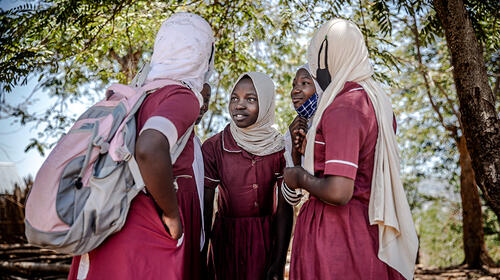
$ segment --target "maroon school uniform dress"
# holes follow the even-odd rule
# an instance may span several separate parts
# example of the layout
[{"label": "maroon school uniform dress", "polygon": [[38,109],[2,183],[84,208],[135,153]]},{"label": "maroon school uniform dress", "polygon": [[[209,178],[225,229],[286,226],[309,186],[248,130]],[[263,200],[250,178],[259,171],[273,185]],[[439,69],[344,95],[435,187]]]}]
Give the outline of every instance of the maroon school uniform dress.
[{"label": "maroon school uniform dress", "polygon": [[315,176],[336,175],[354,179],[354,192],[351,200],[344,206],[329,206],[313,196],[302,206],[296,224],[294,236],[290,272],[290,279],[323,279],[371,279],[375,280],[392,279],[404,279],[400,274],[378,259],[378,226],[369,224],[368,211],[374,162],[375,147],[378,133],[378,125],[372,105],[367,94],[359,84],[348,81],[342,90],[324,112],[317,129],[314,147],[314,168]]},{"label": "maroon school uniform dress", "polygon": [[[184,232],[182,241],[175,240],[168,234],[163,225],[152,197],[142,192],[137,195],[132,202],[125,224],[121,231],[111,236],[97,248],[89,253],[90,263],[87,279],[200,279],[200,242],[201,220],[200,205],[192,166],[194,155],[193,132],[183,151],[173,166],[174,177],[181,176],[177,178],[178,187],[177,196]],[[155,129],[166,135],[172,135],[174,128],[180,138],[195,121],[199,113],[199,102],[192,92],[184,87],[176,85],[169,85],[153,93],[146,98],[137,115],[137,132],[141,131],[147,121],[153,117],[165,118],[144,127]],[[74,257],[72,265],[68,279],[76,279],[80,257]],[[166,118],[173,126],[162,126]]]},{"label": "maroon school uniform dress", "polygon": [[276,186],[282,179],[282,172],[285,165],[282,151],[265,156],[257,156],[249,153],[239,147],[232,136],[228,125],[223,131],[205,141],[202,147],[205,169],[205,187],[214,189],[219,185],[218,208],[211,235],[212,247],[210,254],[209,266],[214,272],[217,280],[230,279],[265,279],[266,269],[270,264],[272,247],[274,243],[272,229],[273,212],[275,212]]}]

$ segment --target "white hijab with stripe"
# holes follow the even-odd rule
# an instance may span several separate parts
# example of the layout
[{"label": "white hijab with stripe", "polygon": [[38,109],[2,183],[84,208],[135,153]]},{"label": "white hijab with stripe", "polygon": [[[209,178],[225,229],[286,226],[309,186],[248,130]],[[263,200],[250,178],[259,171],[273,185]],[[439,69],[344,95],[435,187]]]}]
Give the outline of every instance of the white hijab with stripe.
[{"label": "white hijab with stripe", "polygon": [[[373,105],[378,125],[378,136],[375,151],[374,167],[370,200],[369,205],[369,220],[372,225],[377,224],[379,228],[379,244],[378,257],[383,261],[398,271],[407,279],[412,279],[418,246],[418,241],[411,213],[402,184],[400,177],[400,163],[396,138],[393,131],[393,114],[391,102],[385,92],[376,81],[372,78],[373,70],[368,58],[368,51],[365,45],[362,33],[354,23],[341,19],[333,19],[321,26],[316,32],[309,46],[308,53],[308,60],[313,77],[318,69],[318,54],[325,37],[328,41],[328,55],[327,59],[331,82],[325,90],[318,106],[311,128],[308,132],[304,168],[313,175],[314,169],[314,142],[317,127],[325,110],[348,81],[357,82],[365,89]],[[324,45],[319,61],[324,64],[325,46]]]},{"label": "white hijab with stripe", "polygon": [[244,77],[247,76],[251,79],[258,96],[258,102],[259,108],[258,117],[255,123],[245,128],[241,128],[236,125],[231,118],[230,127],[231,133],[236,142],[239,147],[252,154],[260,156],[265,156],[280,151],[284,148],[284,140],[282,135],[272,126],[275,120],[275,90],[273,81],[265,74],[257,72],[248,72],[242,74],[237,80],[231,91],[232,92],[237,83]]}]

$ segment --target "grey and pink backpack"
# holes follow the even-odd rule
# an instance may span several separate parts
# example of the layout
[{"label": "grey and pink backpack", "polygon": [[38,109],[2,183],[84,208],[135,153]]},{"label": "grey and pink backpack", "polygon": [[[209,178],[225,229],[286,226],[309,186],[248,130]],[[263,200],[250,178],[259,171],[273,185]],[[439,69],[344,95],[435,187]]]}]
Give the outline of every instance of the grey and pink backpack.
[{"label": "grey and pink backpack", "polygon": [[[106,97],[94,105],[81,115],[73,126],[59,141],[47,158],[38,172],[26,203],[26,236],[31,244],[61,252],[79,255],[94,249],[110,235],[120,230],[124,225],[132,199],[145,187],[134,155],[136,136],[136,114],[147,95],[157,89],[177,82],[166,80],[158,80],[139,88],[120,84],[113,84],[106,92]],[[192,125],[188,130],[175,144],[170,151],[173,164],[185,146],[193,129]]]}]

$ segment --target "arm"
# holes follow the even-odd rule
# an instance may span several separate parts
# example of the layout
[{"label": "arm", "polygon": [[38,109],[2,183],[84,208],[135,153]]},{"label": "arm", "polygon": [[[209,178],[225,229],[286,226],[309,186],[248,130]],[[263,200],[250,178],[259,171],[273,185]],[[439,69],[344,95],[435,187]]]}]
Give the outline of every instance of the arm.
[{"label": "arm", "polygon": [[[276,214],[275,221],[273,225],[276,233],[276,242],[273,249],[273,262],[268,270],[267,279],[283,279],[284,269],[286,261],[286,258],[290,240],[293,221],[293,207],[286,202],[281,193],[281,188],[278,187],[278,208]],[[281,185],[281,180],[278,182],[278,186]]]},{"label": "arm", "polygon": [[153,198],[163,212],[162,218],[168,229],[170,234],[175,240],[182,236],[183,230],[178,207],[176,192],[174,188],[172,166],[170,155],[170,145],[167,138],[161,133],[152,129],[147,129],[139,135],[136,145],[136,156],[140,171],[148,190],[151,194]]},{"label": "arm", "polygon": [[204,167],[204,172],[205,176],[204,181],[204,192],[203,213],[204,217],[205,239],[205,244],[201,254],[202,262],[202,268],[206,269],[209,242],[212,235],[211,233],[213,214],[213,208],[216,188],[219,184],[220,180],[219,175],[219,171],[217,165],[217,152],[216,145],[212,139],[208,139],[203,143],[202,148]]},{"label": "arm", "polygon": [[204,203],[203,208],[205,235],[205,243],[201,253],[202,267],[205,268],[208,260],[208,250],[209,242],[211,234],[211,230],[213,214],[213,206],[215,195],[215,189],[209,188],[204,188]]},{"label": "arm", "polygon": [[367,134],[372,128],[369,117],[359,109],[350,104],[346,104],[337,108],[333,107],[326,110],[323,115],[321,128],[324,144],[325,166],[324,173],[325,177],[321,178],[316,177],[310,174],[301,167],[286,168],[284,174],[285,183],[291,188],[294,189],[299,187],[304,189],[316,197],[329,204],[344,205],[349,202],[352,197],[354,190],[354,180],[356,177],[359,153]]},{"label": "arm", "polygon": [[306,190],[319,199],[327,203],[335,205],[344,205],[348,203],[352,197],[354,188],[354,180],[346,177],[332,175],[321,178],[316,177],[310,174],[301,167],[294,167],[290,168],[286,168],[284,174],[285,182],[290,188],[294,189],[300,187]]}]

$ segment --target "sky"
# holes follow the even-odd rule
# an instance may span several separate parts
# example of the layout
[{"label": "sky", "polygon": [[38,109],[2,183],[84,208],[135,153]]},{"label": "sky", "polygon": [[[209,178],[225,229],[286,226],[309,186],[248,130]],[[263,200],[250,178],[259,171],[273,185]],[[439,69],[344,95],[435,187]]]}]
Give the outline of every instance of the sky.
[{"label": "sky", "polygon": [[[21,177],[25,177],[29,175],[35,177],[36,173],[42,164],[45,157],[49,154],[50,150],[45,150],[45,156],[41,156],[37,150],[33,149],[25,153],[24,150],[30,142],[30,138],[37,138],[40,130],[33,122],[27,125],[23,125],[11,118],[4,119],[5,115],[1,115],[0,120],[0,162],[14,162],[16,166],[18,173]],[[29,79],[27,85],[15,87],[11,93],[5,93],[5,103],[15,105],[25,102],[26,99],[32,92],[37,83],[38,77],[34,76]],[[30,112],[42,113],[46,111],[55,100],[46,93],[41,91],[36,91],[31,98],[35,105],[29,105]],[[81,115],[89,105],[88,100],[82,100],[78,103],[68,104],[68,115]],[[52,143],[58,139],[50,139]]]},{"label": "sky", "polygon": [[[5,115],[0,115],[0,162],[13,162],[16,166],[18,174],[23,178],[30,175],[34,178],[38,170],[46,157],[50,153],[50,149],[45,151],[45,156],[42,156],[35,148],[25,153],[24,151],[29,143],[31,138],[37,138],[38,134],[41,130],[33,122],[23,126],[19,122],[15,122],[13,118],[4,119]],[[37,83],[39,76],[32,75],[29,79],[26,85],[15,87],[12,92],[5,93],[4,100],[6,104],[16,105],[25,102],[27,97],[32,93]],[[35,104],[28,107],[31,112],[43,113],[56,101],[45,92],[36,91],[30,99]],[[68,104],[68,115],[80,115],[91,105],[88,100],[79,100],[79,103]],[[7,10],[26,3],[27,1],[15,0],[0,0],[0,9]],[[52,143],[58,139],[50,139]],[[37,1],[28,1],[32,3]]]}]

